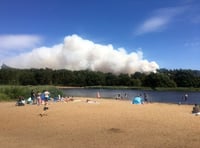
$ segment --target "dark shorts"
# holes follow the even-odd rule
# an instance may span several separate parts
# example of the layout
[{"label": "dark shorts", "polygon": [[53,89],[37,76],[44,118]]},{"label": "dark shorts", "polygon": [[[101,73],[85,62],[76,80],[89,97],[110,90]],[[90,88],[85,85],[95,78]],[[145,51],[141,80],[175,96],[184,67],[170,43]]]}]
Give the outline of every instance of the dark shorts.
[{"label": "dark shorts", "polygon": [[45,111],[49,109],[48,107],[44,107],[43,110]]},{"label": "dark shorts", "polygon": [[47,97],[45,97],[44,100],[46,102],[50,99]]}]

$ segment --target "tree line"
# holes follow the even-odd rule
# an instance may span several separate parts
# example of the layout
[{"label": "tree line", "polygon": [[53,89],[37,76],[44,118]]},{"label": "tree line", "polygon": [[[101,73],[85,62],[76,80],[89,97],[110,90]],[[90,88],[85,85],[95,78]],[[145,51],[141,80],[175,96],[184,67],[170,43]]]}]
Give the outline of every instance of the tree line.
[{"label": "tree line", "polygon": [[0,85],[49,85],[72,86],[81,86],[79,87],[88,86],[119,86],[142,87],[149,87],[153,88],[160,87],[167,87],[171,88],[180,87],[187,87],[200,88],[200,71],[196,70],[180,69],[171,70],[165,69],[160,69],[155,73],[148,73],[148,74],[137,72],[133,74],[120,74],[116,75],[112,73],[102,73],[104,72],[86,70],[74,71],[63,69],[59,70],[55,70],[47,68],[43,69],[17,69],[5,67],[2,66],[0,70]]}]

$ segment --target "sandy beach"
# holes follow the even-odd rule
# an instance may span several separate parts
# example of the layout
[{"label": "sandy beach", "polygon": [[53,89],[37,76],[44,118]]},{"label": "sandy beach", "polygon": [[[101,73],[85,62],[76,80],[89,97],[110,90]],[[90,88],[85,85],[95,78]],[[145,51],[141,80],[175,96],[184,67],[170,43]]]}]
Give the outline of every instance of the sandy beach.
[{"label": "sandy beach", "polygon": [[154,103],[142,105],[134,105],[129,101],[88,98],[92,100],[97,101],[97,103],[86,103],[86,98],[74,98],[78,101],[71,101],[67,103],[59,102],[56,103],[50,102],[48,111],[46,116],[41,117],[39,114],[43,111],[43,106],[31,105],[19,106],[21,107],[15,106],[15,102],[0,102],[0,144],[2,148],[83,148],[184,148],[200,148],[200,116],[191,115],[192,106],[188,105],[166,104]]}]

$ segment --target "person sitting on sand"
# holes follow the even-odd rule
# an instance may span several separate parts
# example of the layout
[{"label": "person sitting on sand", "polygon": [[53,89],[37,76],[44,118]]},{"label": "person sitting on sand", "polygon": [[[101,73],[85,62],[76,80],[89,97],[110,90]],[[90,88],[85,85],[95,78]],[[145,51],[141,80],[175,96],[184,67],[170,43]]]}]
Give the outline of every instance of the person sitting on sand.
[{"label": "person sitting on sand", "polygon": [[122,99],[122,97],[120,93],[118,94],[117,95],[115,99],[117,100]]},{"label": "person sitting on sand", "polygon": [[23,96],[19,96],[18,100],[16,104],[16,106],[24,106],[25,104],[25,100]]},{"label": "person sitting on sand", "polygon": [[96,101],[87,99],[86,102],[87,103],[99,103]]},{"label": "person sitting on sand", "polygon": [[68,103],[70,101],[74,101],[73,96],[72,97],[68,97],[63,100]]},{"label": "person sitting on sand", "polygon": [[193,114],[200,114],[200,109],[199,105],[195,104],[192,111]]}]

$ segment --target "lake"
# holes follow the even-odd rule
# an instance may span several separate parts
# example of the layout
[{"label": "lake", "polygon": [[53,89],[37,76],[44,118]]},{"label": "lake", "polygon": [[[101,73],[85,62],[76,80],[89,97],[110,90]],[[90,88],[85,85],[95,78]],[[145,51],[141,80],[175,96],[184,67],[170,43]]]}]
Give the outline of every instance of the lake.
[{"label": "lake", "polygon": [[[144,96],[144,92],[147,96],[147,99],[153,102],[168,103],[178,103],[180,102],[188,104],[196,104],[194,103],[200,104],[200,92],[188,92],[170,91],[162,91],[144,90],[146,91],[141,90],[137,90],[121,89],[97,89],[79,88],[62,88],[61,90],[63,91],[64,95],[68,96],[81,97],[96,97],[97,93],[98,92],[99,92],[101,97],[104,98],[110,99],[114,99],[118,96],[122,97],[126,99],[131,100],[135,97],[139,95]],[[188,94],[188,100],[185,102],[183,99],[183,98],[185,94]]]}]

